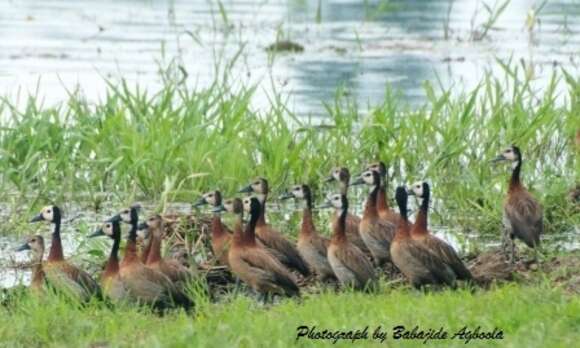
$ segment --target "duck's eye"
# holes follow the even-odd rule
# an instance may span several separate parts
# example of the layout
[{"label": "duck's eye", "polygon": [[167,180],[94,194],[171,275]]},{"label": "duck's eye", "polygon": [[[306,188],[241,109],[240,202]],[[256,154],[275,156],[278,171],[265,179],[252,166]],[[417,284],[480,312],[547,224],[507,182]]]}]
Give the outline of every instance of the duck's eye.
[{"label": "duck's eye", "polygon": [[47,212],[49,214],[53,211],[50,209],[48,209]]},{"label": "duck's eye", "polygon": [[106,224],[105,228],[106,227],[107,228],[111,228],[111,224]]},{"label": "duck's eye", "polygon": [[211,193],[207,196],[209,197],[213,197],[214,195],[215,194]]},{"label": "duck's eye", "polygon": [[36,238],[35,240],[34,238],[29,241],[34,243],[35,241],[36,243]]},{"label": "duck's eye", "polygon": [[510,149],[509,149],[505,152],[510,153],[513,151]]}]

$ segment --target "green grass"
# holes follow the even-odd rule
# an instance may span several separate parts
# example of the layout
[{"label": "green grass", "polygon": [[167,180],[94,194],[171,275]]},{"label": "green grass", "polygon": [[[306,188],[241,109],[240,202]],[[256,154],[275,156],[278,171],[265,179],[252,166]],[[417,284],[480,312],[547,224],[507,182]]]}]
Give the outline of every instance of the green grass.
[{"label": "green grass", "polygon": [[[384,290],[374,295],[347,292],[339,293],[326,292],[321,294],[307,296],[300,302],[287,300],[271,308],[259,307],[253,300],[243,296],[234,297],[222,304],[201,304],[194,316],[179,311],[159,317],[147,311],[129,307],[111,309],[97,302],[80,309],[55,296],[40,301],[32,297],[22,296],[11,309],[0,308],[0,346],[13,347],[48,346],[88,346],[92,344],[107,344],[111,346],[154,346],[253,347],[264,346],[285,347],[294,345],[308,347],[313,345],[330,346],[330,342],[318,342],[303,339],[296,341],[297,327],[303,325],[332,330],[356,330],[369,326],[370,336],[378,325],[389,334],[385,346],[423,346],[422,341],[393,341],[392,328],[401,324],[411,329],[416,325],[423,329],[438,329],[442,327],[451,335],[465,325],[474,330],[478,325],[484,330],[492,330],[496,327],[503,331],[505,339],[496,341],[470,341],[469,347],[495,346],[508,347],[572,347],[580,338],[578,328],[580,324],[580,297],[567,295],[547,282],[540,282],[531,286],[511,284],[496,287],[488,291],[479,290],[472,292],[466,289],[425,294],[409,289]],[[462,340],[444,340],[445,346],[466,347]],[[370,339],[355,343],[362,346],[371,346],[374,342]],[[339,341],[338,346],[350,346],[350,342]],[[441,346],[441,342],[434,341],[430,345]]]},{"label": "green grass", "polygon": [[[0,200],[28,214],[47,202],[78,203],[87,208],[114,207],[137,200],[154,201],[162,211],[169,201],[193,202],[203,191],[218,187],[230,196],[257,174],[269,178],[275,195],[289,185],[301,181],[311,183],[319,198],[331,188],[320,183],[334,165],[346,165],[355,173],[371,160],[382,159],[389,164],[391,185],[425,178],[432,182],[436,222],[469,230],[497,233],[501,219],[501,206],[509,173],[508,167],[492,167],[488,161],[507,145],[515,143],[522,147],[524,155],[523,181],[541,201],[546,211],[547,233],[564,231],[578,225],[580,219],[566,199],[566,193],[580,178],[579,162],[575,158],[572,138],[580,124],[580,81],[563,71],[554,75],[551,84],[540,93],[535,91],[520,66],[500,62],[505,70],[505,77],[488,76],[472,91],[439,90],[425,82],[426,104],[412,109],[397,94],[387,90],[383,104],[374,106],[363,116],[354,101],[340,97],[328,104],[323,126],[292,114],[279,97],[273,98],[270,109],[258,112],[251,108],[254,89],[234,89],[225,82],[217,82],[208,88],[191,90],[182,85],[169,82],[159,93],[152,95],[137,87],[111,84],[106,99],[96,104],[87,102],[81,95],[71,94],[68,100],[57,106],[43,106],[37,98],[31,96],[25,108],[17,108],[7,100],[0,101]],[[22,228],[16,228],[28,215],[13,215],[2,228],[2,234],[18,233]],[[556,93],[558,84],[567,91],[563,96]]]}]

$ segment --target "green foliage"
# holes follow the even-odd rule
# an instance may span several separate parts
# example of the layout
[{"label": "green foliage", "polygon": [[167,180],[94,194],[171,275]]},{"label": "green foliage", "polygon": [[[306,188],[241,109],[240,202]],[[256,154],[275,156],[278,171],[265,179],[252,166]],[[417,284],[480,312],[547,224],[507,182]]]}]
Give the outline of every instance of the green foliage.
[{"label": "green foliage", "polygon": [[[424,84],[427,101],[422,107],[410,109],[395,92],[387,91],[383,102],[362,116],[356,103],[339,95],[334,102],[327,104],[328,117],[320,124],[292,115],[278,97],[269,110],[255,111],[251,106],[254,88],[232,88],[218,81],[208,88],[192,90],[184,85],[170,83],[155,95],[126,84],[110,85],[106,99],[94,105],[73,93],[65,104],[48,108],[31,96],[25,108],[17,108],[5,100],[0,103],[0,141],[1,199],[13,206],[34,209],[48,201],[89,203],[96,208],[104,201],[131,202],[136,199],[156,202],[161,209],[170,201],[194,201],[200,193],[212,188],[220,188],[227,195],[233,194],[252,177],[259,175],[269,178],[275,195],[296,181],[308,181],[319,194],[334,187],[321,185],[321,180],[335,164],[347,165],[355,175],[371,160],[382,159],[389,164],[392,182],[399,184],[425,178],[432,182],[437,222],[469,230],[497,233],[500,226],[501,206],[509,173],[508,167],[492,167],[489,162],[502,148],[512,143],[520,145],[524,155],[523,181],[544,205],[548,232],[565,230],[579,223],[580,219],[566,199],[567,190],[578,180],[578,162],[574,157],[572,139],[579,124],[580,81],[566,72],[556,75],[541,96],[532,89],[524,71],[507,63],[499,62],[505,69],[505,78],[488,75],[472,92],[438,91],[428,83]],[[568,93],[556,101],[558,84],[567,86]]]}]

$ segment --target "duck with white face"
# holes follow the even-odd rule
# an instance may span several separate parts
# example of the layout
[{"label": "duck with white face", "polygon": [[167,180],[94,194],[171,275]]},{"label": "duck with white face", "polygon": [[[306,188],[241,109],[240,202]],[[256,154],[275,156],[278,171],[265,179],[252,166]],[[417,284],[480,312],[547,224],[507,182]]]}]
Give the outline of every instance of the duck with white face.
[{"label": "duck with white face", "polygon": [[[214,256],[218,264],[228,266],[228,251],[231,240],[231,230],[222,222],[220,213],[222,210],[222,203],[224,206],[226,202],[222,202],[222,196],[220,191],[216,190],[205,193],[194,205],[194,207],[201,207],[208,204],[213,207],[213,215],[211,225],[211,243]],[[230,205],[232,200],[226,204]]]},{"label": "duck with white face", "polygon": [[33,268],[32,279],[30,287],[33,292],[37,294],[43,293],[45,284],[45,277],[42,265],[45,246],[43,237],[39,235],[35,235],[27,238],[26,242],[15,250],[20,251],[30,250],[32,257],[32,264]]},{"label": "duck with white face", "polygon": [[119,274],[119,252],[121,237],[121,230],[120,221],[116,220],[111,222],[106,222],[92,234],[88,237],[91,238],[106,236],[113,240],[113,243],[109,257],[104,270],[101,276],[101,285],[104,295],[115,302],[129,299],[126,286]]},{"label": "duck with white face", "polygon": [[330,243],[329,239],[319,235],[314,224],[312,211],[313,203],[311,188],[305,184],[301,185],[296,185],[289,189],[284,195],[280,197],[282,200],[293,198],[304,202],[305,206],[303,212],[302,223],[300,231],[298,235],[297,248],[301,255],[308,265],[316,274],[320,281],[333,280],[336,278],[327,258],[327,249]]},{"label": "duck with white face", "polygon": [[366,169],[368,171],[373,171],[379,174],[379,176],[381,183],[377,197],[376,205],[378,213],[380,218],[384,219],[396,225],[399,223],[400,215],[392,209],[391,209],[389,205],[389,201],[387,196],[388,188],[387,184],[388,182],[387,172],[387,168],[384,162],[380,161],[369,164]]},{"label": "duck with white face", "polygon": [[397,268],[401,271],[413,286],[417,289],[430,284],[437,285],[448,285],[454,288],[456,279],[454,271],[422,243],[411,237],[411,224],[408,219],[408,191],[404,186],[397,187],[395,196],[401,217],[401,220],[397,227],[395,238],[391,244],[391,254],[393,262]]},{"label": "duck with white face", "polygon": [[[273,256],[268,250],[258,243],[256,239],[255,230],[260,213],[261,205],[256,197],[247,197],[243,200],[237,199],[232,200],[231,205],[227,204],[228,208],[236,217],[231,247],[228,254],[230,267],[233,273],[252,288],[261,298],[265,302],[269,296],[275,295],[292,296],[299,296],[299,289],[292,273]],[[243,223],[244,210],[250,214],[250,220],[244,228]]]},{"label": "duck with white face", "polygon": [[61,234],[61,226],[62,214],[60,208],[55,205],[51,205],[43,208],[39,214],[30,221],[35,222],[44,221],[52,223],[54,227],[52,238],[51,246],[47,260],[43,265],[43,269],[46,281],[55,289],[73,300],[84,302],[95,296],[100,298],[100,289],[98,285],[88,273],[65,260],[62,247]]},{"label": "duck with white face", "polygon": [[382,267],[391,261],[390,254],[390,245],[394,237],[396,226],[393,222],[380,218],[376,205],[381,183],[379,174],[371,169],[362,173],[358,179],[352,185],[366,184],[372,188],[367,199],[362,219],[359,228],[360,235],[371,253],[376,266]]},{"label": "duck with white face", "polygon": [[335,275],[343,287],[351,287],[357,290],[373,290],[376,284],[376,277],[372,265],[365,255],[361,250],[348,240],[346,233],[346,219],[348,212],[348,200],[345,194],[333,194],[328,197],[327,200],[320,208],[325,208],[332,207],[339,212],[338,218],[333,223],[331,242],[327,250],[327,257],[330,265]]},{"label": "duck with white face", "polygon": [[521,182],[520,175],[522,164],[522,153],[518,146],[512,145],[506,149],[491,162],[495,163],[502,162],[507,162],[511,163],[512,173],[509,183],[508,193],[504,205],[504,249],[510,248],[510,261],[512,265],[515,263],[515,240],[516,238],[522,241],[529,247],[534,249],[535,259],[537,256],[537,249],[540,245],[540,237],[543,232],[543,209],[539,203],[524,187]]},{"label": "duck with white face", "polygon": [[[269,192],[269,188],[268,181],[264,178],[258,178],[238,192],[243,193],[254,193],[256,198],[260,204],[260,215],[256,223],[255,235],[268,249],[272,249],[275,257],[279,257],[279,261],[291,270],[294,270],[306,277],[310,275],[310,270],[298,251],[294,245],[283,236],[279,231],[269,224],[266,223],[265,217],[265,213],[267,205],[267,199]],[[249,213],[250,205],[250,200],[244,199],[244,210]]]},{"label": "duck with white face", "polygon": [[[349,212],[346,218],[346,234],[349,241],[355,245],[368,256],[371,257],[371,253],[364,242],[360,234],[359,227],[361,221],[360,217]],[[339,183],[340,192],[346,196],[348,193],[348,188],[350,184],[350,171],[345,167],[336,167],[331,170],[330,175],[323,181],[326,183],[335,181]],[[334,224],[337,222],[340,213],[337,209],[335,215],[328,226],[332,230]]]},{"label": "duck with white face", "polygon": [[428,216],[430,196],[430,186],[425,180],[412,185],[409,191],[409,195],[414,195],[421,200],[419,211],[410,232],[412,239],[420,243],[454,271],[456,279],[469,281],[473,278],[471,273],[465,265],[451,245],[431,233],[428,229]]}]

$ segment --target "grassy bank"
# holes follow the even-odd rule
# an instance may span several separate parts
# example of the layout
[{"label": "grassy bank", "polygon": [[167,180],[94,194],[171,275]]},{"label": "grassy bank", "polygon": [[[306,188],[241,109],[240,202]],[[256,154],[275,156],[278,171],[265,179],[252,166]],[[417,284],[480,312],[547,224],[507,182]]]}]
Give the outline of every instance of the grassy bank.
[{"label": "grassy bank", "polygon": [[[481,331],[492,331],[495,327],[503,331],[503,340],[473,340],[468,343],[458,337],[441,341],[429,341],[431,346],[479,347],[483,346],[538,347],[571,347],[580,339],[580,334],[577,329],[580,324],[580,299],[569,295],[545,281],[529,286],[511,284],[496,287],[489,291],[477,290],[473,292],[467,289],[424,294],[408,289],[385,290],[375,295],[355,293],[324,293],[305,297],[302,302],[286,301],[271,308],[263,308],[247,297],[238,296],[222,304],[201,304],[193,318],[182,311],[159,317],[146,311],[128,307],[111,309],[96,303],[84,308],[78,308],[55,297],[50,297],[41,301],[26,296],[18,300],[13,309],[0,308],[0,346],[13,347],[48,346],[157,346],[254,347],[266,344],[276,347],[324,345],[329,347],[332,341],[300,339],[296,341],[297,327],[304,325],[322,330],[362,330],[369,325],[369,338],[355,342],[357,346],[380,345],[371,338],[374,331],[379,325],[388,335],[383,346],[423,346],[423,340],[393,340],[393,327],[403,325],[410,330],[417,325],[423,330],[444,328],[450,336],[465,326],[472,330],[481,325]],[[351,346],[351,341],[339,341],[337,346]]]},{"label": "grassy bank", "polygon": [[[390,182],[397,183],[425,178],[431,181],[434,189],[435,221],[472,230],[496,232],[500,222],[501,206],[508,174],[507,167],[491,167],[488,161],[507,144],[518,143],[524,151],[524,180],[545,206],[547,231],[564,231],[580,222],[565,194],[578,181],[580,169],[574,158],[573,135],[580,126],[580,81],[564,72],[554,75],[552,82],[541,94],[536,93],[520,71],[506,67],[506,77],[487,76],[474,90],[463,93],[435,89],[427,83],[424,88],[429,101],[422,107],[411,109],[394,93],[387,92],[383,104],[372,107],[368,115],[361,115],[356,104],[342,97],[328,106],[328,117],[321,126],[292,114],[276,99],[269,110],[258,112],[251,109],[252,89],[233,89],[219,82],[206,89],[190,90],[186,86],[169,84],[155,95],[124,85],[111,86],[103,102],[91,104],[75,93],[60,106],[48,107],[31,97],[25,108],[16,109],[8,100],[0,103],[0,200],[27,212],[47,202],[81,202],[89,208],[146,200],[156,202],[161,211],[169,201],[192,202],[200,192],[217,187],[230,194],[256,174],[269,178],[276,192],[297,181],[308,181],[321,196],[321,180],[335,164],[347,165],[355,172],[370,160],[383,159],[391,168]],[[556,87],[566,85],[567,95],[560,96],[561,103],[556,103]],[[4,234],[20,230],[8,223],[3,229]],[[13,215],[12,223],[22,221],[22,217]]]}]

